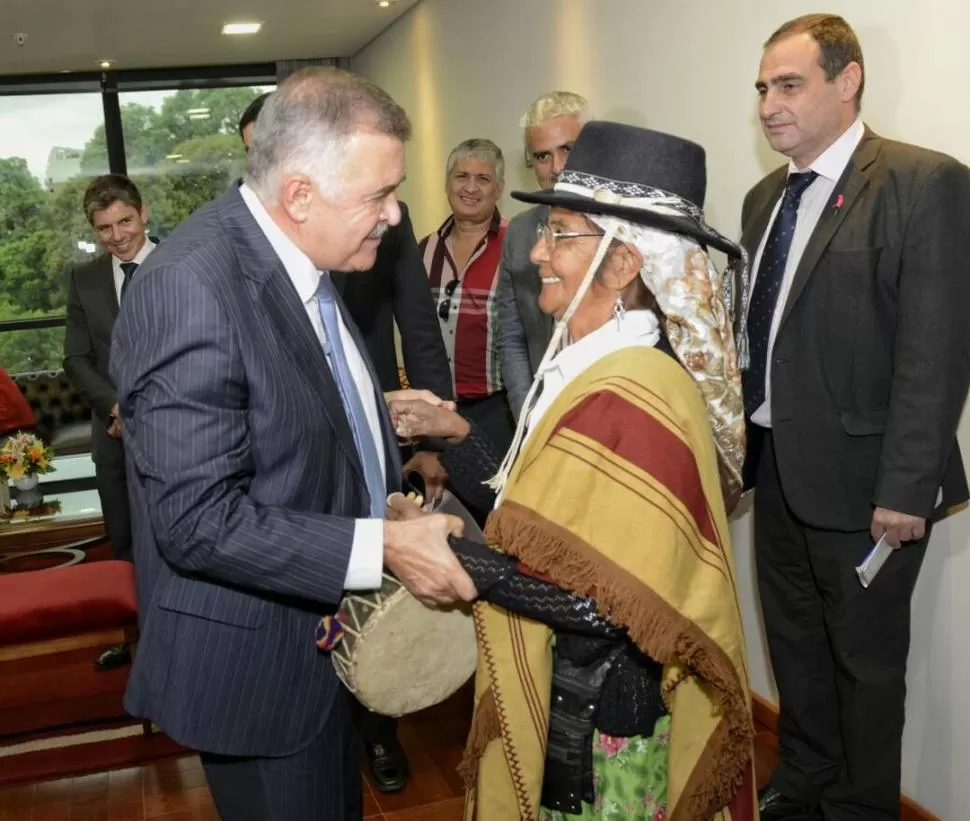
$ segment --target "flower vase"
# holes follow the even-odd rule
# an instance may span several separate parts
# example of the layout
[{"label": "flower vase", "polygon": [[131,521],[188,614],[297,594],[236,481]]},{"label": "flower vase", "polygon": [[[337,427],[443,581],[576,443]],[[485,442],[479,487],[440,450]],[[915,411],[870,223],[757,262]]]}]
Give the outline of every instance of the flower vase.
[{"label": "flower vase", "polygon": [[18,507],[23,508],[30,508],[38,506],[42,503],[42,496],[38,487],[38,475],[34,475],[14,480],[14,485],[17,490],[16,499]]}]

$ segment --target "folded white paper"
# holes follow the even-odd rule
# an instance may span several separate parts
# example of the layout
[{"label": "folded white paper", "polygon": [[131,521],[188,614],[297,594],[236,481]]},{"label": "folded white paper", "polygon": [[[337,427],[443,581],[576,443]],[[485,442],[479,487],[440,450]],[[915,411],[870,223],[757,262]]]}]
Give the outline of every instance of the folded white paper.
[{"label": "folded white paper", "polygon": [[868,588],[888,558],[894,551],[887,541],[884,534],[869,553],[861,565],[855,568],[856,572],[863,587]]}]

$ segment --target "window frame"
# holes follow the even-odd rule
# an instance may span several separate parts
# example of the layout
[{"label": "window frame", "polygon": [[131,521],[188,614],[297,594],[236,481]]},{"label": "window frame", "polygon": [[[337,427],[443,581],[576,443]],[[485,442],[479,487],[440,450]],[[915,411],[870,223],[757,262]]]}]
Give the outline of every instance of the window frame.
[{"label": "window frame", "polygon": [[[119,95],[126,92],[226,88],[267,85],[279,83],[279,66],[275,63],[250,64],[154,69],[127,69],[92,72],[0,76],[0,98],[7,96],[37,96],[59,94],[81,94],[100,93],[102,101],[109,172],[127,174],[127,169]],[[61,313],[39,318],[0,320],[0,333],[65,326],[67,314]]]}]

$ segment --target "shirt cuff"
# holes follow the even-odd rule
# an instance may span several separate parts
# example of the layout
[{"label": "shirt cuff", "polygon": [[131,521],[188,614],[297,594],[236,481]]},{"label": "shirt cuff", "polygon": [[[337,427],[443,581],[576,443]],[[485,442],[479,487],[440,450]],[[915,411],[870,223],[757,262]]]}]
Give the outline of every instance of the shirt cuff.
[{"label": "shirt cuff", "polygon": [[371,590],[380,588],[382,583],[383,561],[383,519],[357,519],[355,525],[353,543],[345,577],[344,590]]}]

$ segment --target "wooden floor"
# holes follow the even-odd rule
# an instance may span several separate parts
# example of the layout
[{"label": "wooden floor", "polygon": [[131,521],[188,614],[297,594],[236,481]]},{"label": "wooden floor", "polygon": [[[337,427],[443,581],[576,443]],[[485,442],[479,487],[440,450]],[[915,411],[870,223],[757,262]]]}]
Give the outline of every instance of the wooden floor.
[{"label": "wooden floor", "polygon": [[[196,755],[156,762],[142,767],[46,782],[0,790],[0,821],[219,821]],[[364,812],[367,821],[461,821],[463,787],[455,771],[460,758],[469,720],[467,699],[457,699],[402,721],[399,736],[408,754],[412,775],[406,790],[395,795],[382,795],[366,783]],[[774,735],[761,726],[755,743],[759,785],[765,781],[777,758]]]}]

